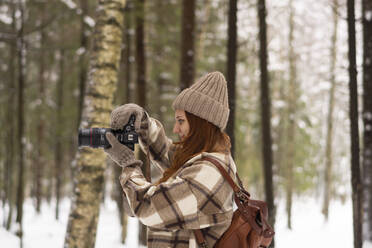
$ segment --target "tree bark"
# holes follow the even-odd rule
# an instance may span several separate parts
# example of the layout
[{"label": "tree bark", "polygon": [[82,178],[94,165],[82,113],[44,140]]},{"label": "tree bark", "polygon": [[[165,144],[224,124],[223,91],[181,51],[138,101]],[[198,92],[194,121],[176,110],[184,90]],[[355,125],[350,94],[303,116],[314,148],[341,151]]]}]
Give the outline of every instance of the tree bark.
[{"label": "tree bark", "polygon": [[351,179],[352,191],[353,213],[354,242],[354,248],[362,248],[362,217],[361,219],[362,210],[361,206],[362,200],[362,187],[360,175],[359,147],[358,112],[358,104],[357,81],[356,53],[355,30],[355,5],[354,0],[347,0],[347,10],[348,32],[348,47],[349,69],[349,85],[350,103],[349,108],[351,144]]},{"label": "tree bark", "polygon": [[[146,55],[144,43],[145,39],[145,34],[144,30],[145,22],[144,23],[145,15],[145,0],[137,0],[136,5],[136,59],[137,69],[136,73],[137,85],[137,103],[144,108],[146,108]],[[143,161],[146,166],[143,167],[143,172],[148,181],[151,181],[150,170],[149,166],[146,162],[146,156],[140,150],[139,154],[139,158]],[[140,222],[139,233],[139,240],[142,245],[146,245],[147,241],[147,228]]]},{"label": "tree bark", "polygon": [[87,25],[84,20],[88,14],[88,0],[80,0],[81,15],[80,16],[80,48],[78,49],[82,49],[82,51],[79,58],[79,68],[80,66],[79,75],[79,102],[78,111],[77,126],[79,127],[81,121],[83,108],[84,98],[85,94],[86,82],[87,71],[86,64],[86,57],[88,46],[88,37],[86,33],[87,31]]},{"label": "tree bark", "polygon": [[63,103],[63,96],[64,74],[64,49],[60,49],[60,57],[59,66],[60,74],[59,81],[57,87],[56,95],[57,103],[56,124],[55,131],[56,129],[55,142],[55,167],[54,171],[55,185],[55,192],[56,202],[55,217],[57,221],[59,218],[59,208],[61,196],[61,189],[64,176],[62,165],[63,159],[63,123],[62,125],[63,119],[62,115]]},{"label": "tree bark", "polygon": [[[100,1],[97,10],[97,19],[95,27],[93,50],[90,62],[90,71],[84,103],[81,128],[94,127],[105,127],[109,126],[110,115],[114,91],[116,90],[121,47],[123,23],[123,9],[125,6],[125,0],[109,0],[105,1]],[[78,151],[76,156],[77,160],[78,172],[76,178],[76,184],[70,212],[65,241],[65,247],[94,247],[99,213],[99,208],[103,193],[102,191],[104,178],[105,160],[106,157],[102,149],[83,148]]]},{"label": "tree bark", "polygon": [[362,2],[362,13],[363,35],[363,124],[364,128],[363,133],[363,159],[362,164],[364,179],[364,200],[363,198],[364,205],[365,221],[366,225],[363,227],[365,236],[364,239],[372,241],[372,15],[371,17],[372,9],[372,1],[364,0]]},{"label": "tree bark", "polygon": [[333,153],[332,145],[333,137],[333,123],[334,101],[334,96],[335,92],[336,84],[335,78],[336,74],[335,70],[337,58],[337,42],[338,20],[338,0],[333,0],[333,5],[332,9],[333,15],[333,33],[331,38],[330,59],[331,62],[330,67],[330,81],[331,87],[329,93],[329,100],[328,111],[327,126],[326,147],[325,168],[324,197],[322,213],[324,214],[326,220],[328,220],[329,209],[329,205],[332,192],[332,167],[333,159],[332,161]]},{"label": "tree bark", "polygon": [[182,0],[183,7],[182,14],[182,20],[181,43],[181,58],[180,81],[180,89],[181,91],[186,88],[192,85],[194,81],[195,71],[194,59],[195,55],[194,45],[195,29],[195,0]]},{"label": "tree bark", "polygon": [[132,35],[131,31],[132,25],[132,20],[131,20],[133,9],[133,2],[132,0],[128,0],[126,8],[125,17],[125,43],[124,58],[121,59],[124,60],[125,82],[121,83],[125,85],[125,93],[126,91],[125,99],[122,99],[123,102],[130,102],[131,100],[131,89],[130,87],[132,79],[132,63],[131,59],[132,53]]},{"label": "tree bark", "polygon": [[286,209],[288,218],[287,219],[287,225],[290,230],[292,228],[291,221],[293,189],[294,185],[294,175],[295,151],[295,143],[296,129],[295,122],[296,100],[296,83],[297,79],[296,58],[293,41],[294,41],[294,9],[292,5],[292,0],[290,0],[289,5],[290,10],[289,23],[289,82],[288,105],[288,129],[287,134],[288,138],[287,147],[288,145],[287,155],[286,178]]},{"label": "tree bark", "polygon": [[[14,190],[14,167],[16,166],[15,153],[15,134],[14,129],[16,126],[14,114],[16,110],[15,108],[16,104],[15,100],[16,98],[16,68],[17,47],[17,43],[15,39],[14,41],[10,43],[9,71],[8,102],[6,116],[8,124],[7,131],[7,141],[9,142],[6,146],[6,150],[5,171],[4,175],[5,191],[5,196],[7,200],[9,208],[6,218],[7,218],[5,226],[9,231],[12,223],[13,211],[15,205]],[[16,11],[16,4],[11,4],[12,22],[12,29],[15,34],[17,32],[16,23],[16,19],[15,15]]]},{"label": "tree bark", "polygon": [[[42,186],[43,179],[43,175],[45,160],[45,148],[44,150],[45,142],[44,136],[45,122],[44,112],[45,100],[45,45],[47,36],[45,30],[46,29],[40,29],[40,46],[39,69],[39,94],[40,104],[38,108],[38,114],[40,118],[38,119],[37,132],[37,156],[35,165],[35,183],[36,211],[40,213],[41,204],[43,195],[43,184]],[[45,2],[40,4],[41,14],[40,12],[42,26],[45,21]]]},{"label": "tree bark", "polygon": [[[274,204],[273,181],[273,175],[272,166],[273,162],[272,155],[272,147],[271,124],[271,105],[270,96],[269,79],[267,65],[268,65],[267,58],[266,14],[265,0],[259,0],[258,3],[259,29],[259,33],[260,47],[259,51],[260,55],[260,67],[261,75],[260,73],[261,89],[260,91],[261,95],[261,118],[262,124],[261,128],[262,136],[262,151],[265,187],[265,191],[266,201],[268,205],[269,215],[269,221],[272,226],[275,226],[275,208]],[[271,246],[274,247],[274,239]]]},{"label": "tree bark", "polygon": [[235,124],[235,119],[236,85],[236,68],[237,46],[237,0],[230,0],[229,3],[228,28],[228,36],[227,59],[227,78],[228,98],[230,110],[230,114],[226,129],[226,131],[230,138],[231,144],[231,154],[234,159],[235,155],[235,134],[234,130]]},{"label": "tree bark", "polygon": [[[124,245],[127,234],[127,221],[128,219],[123,206],[123,191],[119,180],[117,179],[121,176],[122,168],[114,164],[110,166],[113,167],[115,176],[114,179],[114,186],[115,184],[114,193],[114,198],[118,207],[119,212],[118,210],[121,225],[122,229],[121,230],[121,243]],[[107,163],[113,163],[115,162],[111,161]]]},{"label": "tree bark", "polygon": [[[16,72],[16,59],[15,59],[17,55],[16,51],[17,47],[16,41],[10,43],[10,50],[9,73],[8,101],[7,112],[7,119],[8,123],[7,132],[7,141],[9,142],[6,146],[6,159],[4,179],[5,185],[5,193],[9,208],[6,224],[6,229],[10,230],[13,213],[14,205],[14,171],[13,169],[16,165],[15,156],[15,135],[14,128],[16,125],[14,116],[16,103],[15,104],[16,94],[16,80],[15,76]],[[16,33],[16,19],[15,15],[16,9],[15,4],[11,4],[12,18],[12,30]]]},{"label": "tree bark", "polygon": [[17,111],[18,117],[18,150],[19,154],[18,177],[17,200],[17,214],[16,221],[18,224],[17,230],[17,234],[20,238],[21,247],[23,247],[23,205],[24,199],[25,175],[24,146],[24,125],[25,121],[24,104],[24,86],[26,66],[26,58],[25,53],[26,51],[23,30],[24,32],[24,7],[23,2],[20,0],[18,2],[18,8],[20,12],[20,27],[17,33],[17,42],[18,70],[18,107]]}]

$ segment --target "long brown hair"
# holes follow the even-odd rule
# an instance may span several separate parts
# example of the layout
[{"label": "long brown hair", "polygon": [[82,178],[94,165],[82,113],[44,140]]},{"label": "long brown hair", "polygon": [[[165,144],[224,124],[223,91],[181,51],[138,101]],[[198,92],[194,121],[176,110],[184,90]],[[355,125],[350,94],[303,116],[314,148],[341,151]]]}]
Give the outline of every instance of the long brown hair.
[{"label": "long brown hair", "polygon": [[231,145],[229,136],[218,127],[202,118],[196,116],[190,113],[185,111],[186,117],[188,121],[190,128],[188,134],[183,141],[173,143],[178,147],[174,154],[172,164],[169,169],[164,172],[163,177],[156,183],[158,184],[165,181],[171,177],[184,163],[193,157],[203,152],[216,152],[229,153],[230,151]]}]

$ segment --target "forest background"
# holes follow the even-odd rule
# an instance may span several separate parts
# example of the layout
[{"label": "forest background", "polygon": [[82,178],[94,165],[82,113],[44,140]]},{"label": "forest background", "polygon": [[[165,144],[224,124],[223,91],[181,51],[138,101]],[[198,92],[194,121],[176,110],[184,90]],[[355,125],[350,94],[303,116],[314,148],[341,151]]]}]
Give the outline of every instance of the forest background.
[{"label": "forest background", "polygon": [[[36,211],[40,212],[42,202],[55,203],[55,218],[59,219],[61,199],[68,198],[78,202],[71,210],[65,244],[79,243],[79,237],[70,237],[74,229],[74,217],[81,206],[77,192],[84,180],[102,179],[97,185],[96,203],[90,204],[92,216],[84,216],[97,224],[99,203],[110,197],[117,202],[121,218],[123,242],[126,234],[126,218],[122,211],[122,195],[118,184],[118,170],[99,150],[93,166],[87,166],[88,153],[77,148],[77,132],[79,127],[97,126],[108,127],[110,111],[115,107],[130,102],[138,103],[163,124],[170,138],[177,139],[172,133],[174,113],[170,107],[173,100],[181,90],[205,73],[218,70],[224,73],[228,80],[231,113],[227,131],[233,141],[233,152],[240,175],[253,197],[269,201],[270,221],[275,227],[275,206],[280,202],[285,202],[288,228],[292,227],[292,203],[302,197],[314,197],[322,206],[322,213],[327,221],[331,202],[353,200],[354,232],[360,231],[363,224],[363,232],[354,233],[354,247],[361,247],[363,240],[372,240],[371,194],[372,162],[372,68],[372,1],[329,0],[273,1],[266,1],[188,0],[127,1],[59,0],[1,0],[0,5],[0,117],[1,124],[0,169],[1,225],[22,238],[22,207],[25,199],[32,199]],[[94,246],[96,231],[94,226],[91,235],[87,242]],[[354,36],[356,53],[352,55],[350,43]],[[138,237],[143,244],[145,239],[143,226]],[[355,21],[351,15],[351,6],[355,7]],[[356,30],[349,29],[352,22]],[[357,62],[353,66],[353,55]]]}]

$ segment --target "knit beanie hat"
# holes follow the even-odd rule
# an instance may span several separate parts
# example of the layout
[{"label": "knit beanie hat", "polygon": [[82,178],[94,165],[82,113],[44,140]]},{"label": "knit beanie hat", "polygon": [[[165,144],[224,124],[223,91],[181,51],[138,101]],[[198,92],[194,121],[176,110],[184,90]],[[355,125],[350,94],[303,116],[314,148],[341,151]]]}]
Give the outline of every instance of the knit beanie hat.
[{"label": "knit beanie hat", "polygon": [[173,103],[172,108],[175,110],[184,110],[210,122],[224,130],[227,124],[229,113],[228,98],[227,83],[222,73],[218,72],[213,72],[207,74],[200,78],[189,88],[184,89],[176,98]]}]

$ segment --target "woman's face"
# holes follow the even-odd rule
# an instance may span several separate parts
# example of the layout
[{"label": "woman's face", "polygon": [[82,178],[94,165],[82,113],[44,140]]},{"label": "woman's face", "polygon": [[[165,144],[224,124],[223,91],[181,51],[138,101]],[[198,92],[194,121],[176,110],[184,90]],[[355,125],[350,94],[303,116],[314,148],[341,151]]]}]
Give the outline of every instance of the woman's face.
[{"label": "woman's face", "polygon": [[189,132],[190,127],[188,121],[186,117],[185,111],[181,110],[176,110],[175,113],[175,122],[173,130],[173,133],[178,134],[181,141],[186,137]]}]

